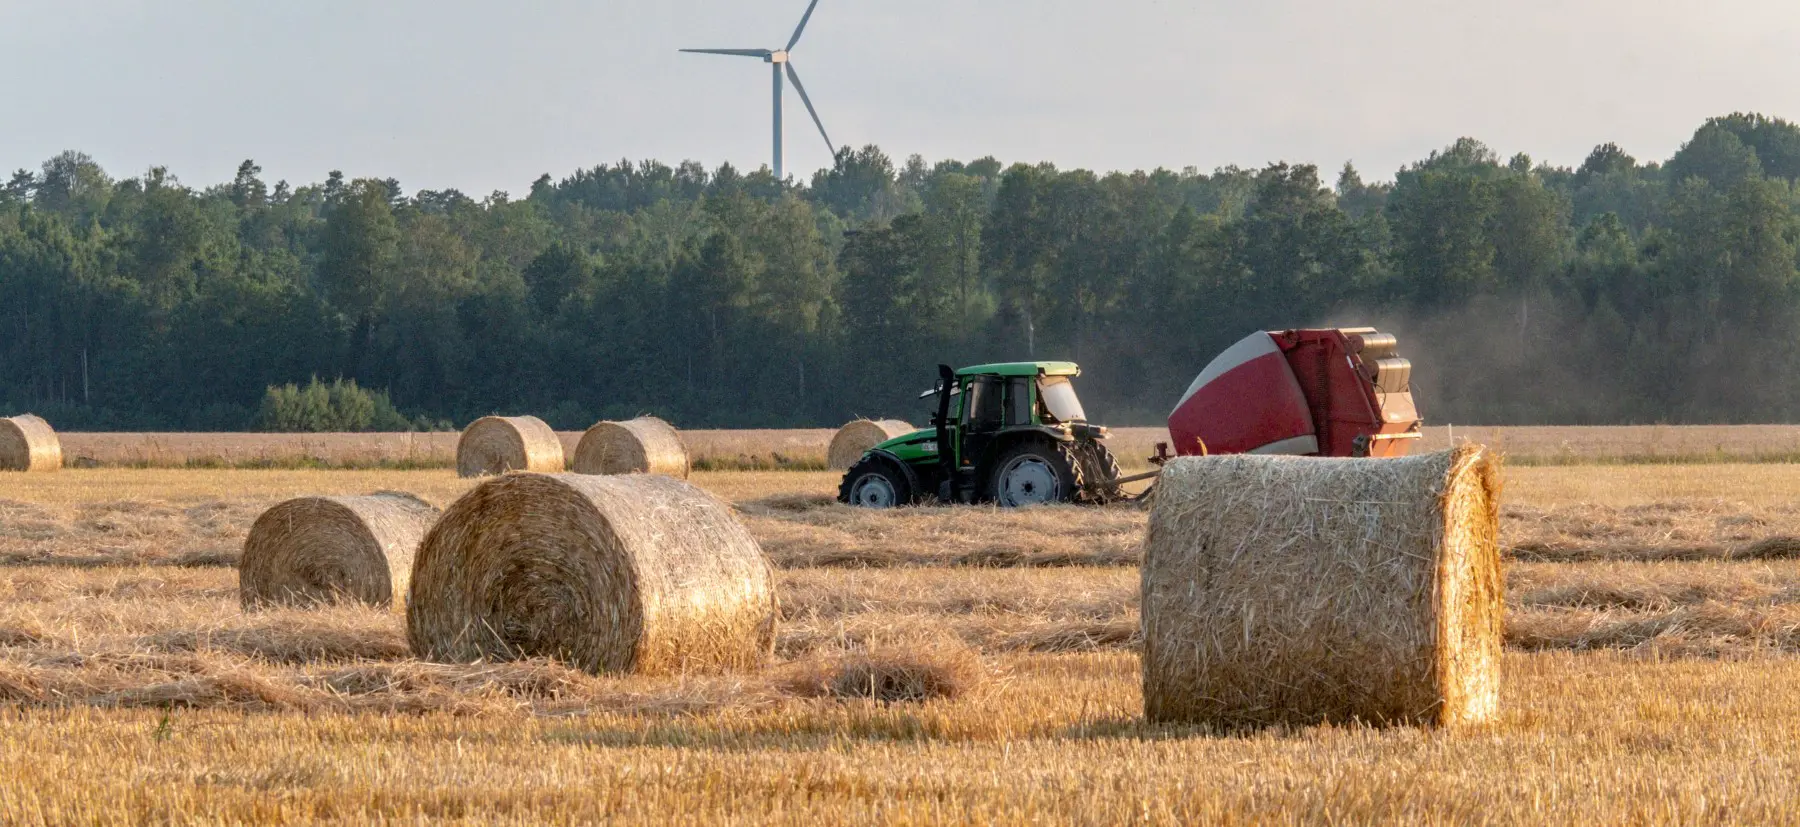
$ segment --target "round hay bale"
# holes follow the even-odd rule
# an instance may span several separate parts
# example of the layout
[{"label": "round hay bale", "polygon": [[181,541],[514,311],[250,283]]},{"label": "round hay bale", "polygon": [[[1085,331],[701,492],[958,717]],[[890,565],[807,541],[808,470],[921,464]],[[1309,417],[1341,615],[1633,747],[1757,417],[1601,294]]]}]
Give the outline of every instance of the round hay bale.
[{"label": "round hay bale", "polygon": [[314,606],[342,602],[357,602],[387,608],[405,596],[416,550],[440,510],[409,493],[383,492],[367,496],[297,498],[278,504],[261,514],[248,533],[239,567],[241,604],[246,610],[285,605]]},{"label": "round hay bale", "polygon": [[725,504],[686,482],[658,475],[610,476],[515,474],[482,483],[449,507],[427,536],[416,559],[407,611],[409,642],[420,658],[451,663],[551,657],[589,672],[657,674],[756,668],[772,654],[777,606],[771,567],[756,541]]},{"label": "round hay bale", "polygon": [[1451,451],[1404,459],[1327,459],[1239,455],[1175,460],[1162,472],[1148,527],[1142,573],[1143,693],[1148,720],[1247,727],[1345,722],[1455,726],[1490,721],[1497,716],[1503,585],[1498,544],[1498,462],[1483,447],[1466,446]]},{"label": "round hay bale", "polygon": [[586,431],[577,446],[571,469],[576,473],[595,475],[656,474],[683,479],[688,478],[690,467],[688,451],[677,429],[665,421],[655,417],[646,416],[622,422],[600,422]]},{"label": "round hay bale", "polygon": [[460,477],[475,477],[501,474],[511,471],[527,471],[553,473],[565,470],[562,444],[552,429],[540,419],[532,416],[506,417],[490,416],[476,420],[463,431],[457,445],[457,469]]},{"label": "round hay bale", "polygon": [[867,451],[877,445],[890,439],[916,432],[916,428],[905,421],[888,419],[884,420],[857,419],[841,427],[832,438],[828,451],[828,467],[833,470],[846,470],[862,458]]},{"label": "round hay bale", "polygon": [[58,436],[46,421],[34,415],[25,414],[0,420],[0,471],[40,472],[59,470],[62,466],[62,452]]}]

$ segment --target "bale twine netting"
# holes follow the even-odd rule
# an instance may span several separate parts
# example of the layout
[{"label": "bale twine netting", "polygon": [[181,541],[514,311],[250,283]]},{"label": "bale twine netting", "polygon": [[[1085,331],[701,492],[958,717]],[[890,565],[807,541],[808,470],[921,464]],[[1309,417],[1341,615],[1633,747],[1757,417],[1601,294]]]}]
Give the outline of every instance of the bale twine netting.
[{"label": "bale twine netting", "polygon": [[1498,544],[1498,462],[1481,446],[1465,446],[1451,451],[1404,459],[1335,459],[1241,456],[1178,459],[1162,472],[1149,522],[1142,573],[1143,682],[1146,716],[1152,722],[1207,723],[1229,728],[1345,722],[1455,726],[1490,721],[1497,715],[1503,584]]},{"label": "bale twine netting", "polygon": [[62,452],[58,436],[46,421],[34,415],[26,414],[0,420],[0,471],[40,472],[57,470],[62,467]]},{"label": "bale twine netting", "polygon": [[513,474],[483,483],[452,504],[426,538],[416,559],[407,611],[409,641],[415,653],[428,660],[453,663],[551,657],[592,673],[662,674],[750,669],[763,665],[772,654],[777,606],[771,567],[758,544],[725,504],[686,482],[656,475],[609,476]]},{"label": "bale twine netting", "polygon": [[276,606],[311,606],[354,601],[387,608],[404,599],[416,550],[440,512],[436,507],[408,493],[383,492],[367,496],[311,497],[288,500],[267,510],[255,521],[247,537],[239,567],[241,604],[247,610]]},{"label": "bale twine netting", "polygon": [[595,475],[656,474],[683,479],[688,477],[690,468],[689,453],[677,429],[660,418],[646,416],[622,422],[600,422],[586,431],[577,446],[571,470],[577,473]]},{"label": "bale twine netting", "polygon": [[532,416],[505,417],[490,416],[476,420],[463,431],[457,446],[457,469],[460,477],[475,477],[501,474],[511,471],[524,471],[556,473],[564,470],[563,446],[554,431],[542,420]]},{"label": "bale twine netting", "polygon": [[845,470],[861,459],[868,450],[885,441],[912,433],[918,429],[905,421],[888,419],[884,420],[859,419],[842,426],[832,438],[828,451],[828,466],[834,470]]}]

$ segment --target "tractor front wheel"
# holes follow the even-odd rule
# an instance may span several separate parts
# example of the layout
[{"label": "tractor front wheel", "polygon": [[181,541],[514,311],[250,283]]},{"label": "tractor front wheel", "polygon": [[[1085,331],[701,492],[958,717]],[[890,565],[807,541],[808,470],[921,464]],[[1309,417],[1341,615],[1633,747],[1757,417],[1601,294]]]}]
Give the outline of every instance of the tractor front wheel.
[{"label": "tractor front wheel", "polygon": [[1096,441],[1079,444],[1076,449],[1086,485],[1082,493],[1083,502],[1102,505],[1122,500],[1127,497],[1117,481],[1122,475],[1116,458],[1104,444]]},{"label": "tractor front wheel", "polygon": [[869,455],[860,460],[848,470],[842,480],[838,498],[840,502],[853,506],[882,509],[893,508],[912,504],[914,495],[908,476],[893,461],[877,456]]},{"label": "tractor front wheel", "polygon": [[1069,446],[1060,443],[1026,442],[1006,451],[993,466],[994,470],[989,480],[989,498],[999,506],[1007,508],[1075,501],[1082,489],[1081,468],[1074,458]]}]

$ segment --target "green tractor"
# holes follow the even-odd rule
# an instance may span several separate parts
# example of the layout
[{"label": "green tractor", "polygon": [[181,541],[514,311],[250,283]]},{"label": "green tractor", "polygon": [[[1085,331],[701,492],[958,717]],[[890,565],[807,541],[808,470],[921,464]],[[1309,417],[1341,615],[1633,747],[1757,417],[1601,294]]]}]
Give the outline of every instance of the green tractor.
[{"label": "green tractor", "polygon": [[1123,498],[1116,459],[1102,442],[1108,436],[1106,427],[1089,424],[1071,380],[1080,374],[1078,366],[1068,362],[1024,362],[980,365],[956,370],[940,364],[938,385],[919,398],[937,400],[931,428],[892,439],[873,447],[845,473],[838,493],[841,503],[870,508],[890,508],[933,501],[948,503],[990,503],[1007,508],[1052,503],[1103,503]]}]

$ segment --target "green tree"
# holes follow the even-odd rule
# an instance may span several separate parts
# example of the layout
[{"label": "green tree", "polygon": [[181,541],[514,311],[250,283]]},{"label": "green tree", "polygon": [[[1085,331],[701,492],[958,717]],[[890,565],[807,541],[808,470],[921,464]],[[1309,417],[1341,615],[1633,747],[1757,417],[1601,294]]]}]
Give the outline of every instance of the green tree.
[{"label": "green tree", "polygon": [[946,173],[933,176],[925,183],[923,222],[920,228],[925,248],[920,251],[927,281],[955,295],[955,306],[942,323],[961,336],[980,325],[991,311],[983,286],[981,268],[981,246],[986,205],[982,179],[959,173]]},{"label": "green tree", "polygon": [[1668,173],[1672,181],[1679,183],[1690,178],[1702,179],[1722,189],[1729,189],[1746,180],[1761,177],[1763,169],[1756,151],[1720,122],[1710,122],[1698,130],[1690,141],[1681,148],[1668,164]]},{"label": "green tree", "polygon": [[596,269],[592,260],[572,245],[558,241],[545,249],[525,268],[522,274],[531,296],[534,306],[539,313],[547,316],[553,314],[564,300],[590,286],[595,278]]},{"label": "green tree", "polygon": [[364,362],[372,343],[376,320],[398,290],[399,229],[390,205],[384,183],[361,178],[348,186],[334,204],[329,203],[323,228],[318,284],[327,302],[352,319],[355,327],[351,355],[353,370]]},{"label": "green tree", "polygon": [[86,226],[104,213],[112,195],[114,182],[96,162],[85,153],[66,151],[45,162],[33,189],[35,204],[38,208],[61,215],[77,226]]},{"label": "green tree", "polygon": [[1500,207],[1492,180],[1498,167],[1484,146],[1464,139],[1447,151],[1401,172],[1388,204],[1388,218],[1393,238],[1393,264],[1400,289],[1421,305],[1440,307],[1452,306],[1493,290],[1497,283],[1494,270],[1495,249],[1486,232]]}]

